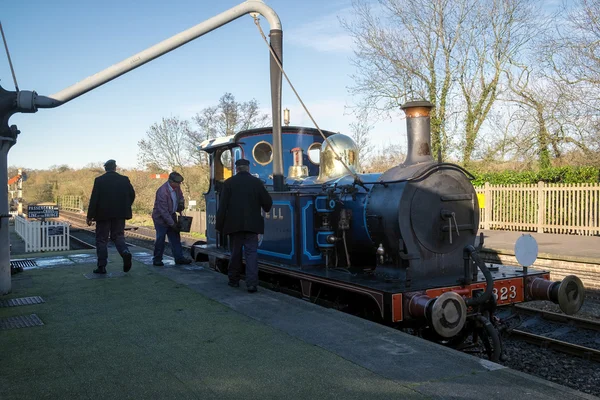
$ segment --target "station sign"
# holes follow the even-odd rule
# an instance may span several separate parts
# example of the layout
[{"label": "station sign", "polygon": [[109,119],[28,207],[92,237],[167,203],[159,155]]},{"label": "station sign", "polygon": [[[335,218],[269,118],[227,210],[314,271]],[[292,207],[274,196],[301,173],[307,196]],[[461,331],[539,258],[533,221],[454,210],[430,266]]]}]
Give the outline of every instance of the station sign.
[{"label": "station sign", "polygon": [[59,210],[58,206],[54,205],[28,205],[27,210],[27,214],[28,218],[59,218]]}]

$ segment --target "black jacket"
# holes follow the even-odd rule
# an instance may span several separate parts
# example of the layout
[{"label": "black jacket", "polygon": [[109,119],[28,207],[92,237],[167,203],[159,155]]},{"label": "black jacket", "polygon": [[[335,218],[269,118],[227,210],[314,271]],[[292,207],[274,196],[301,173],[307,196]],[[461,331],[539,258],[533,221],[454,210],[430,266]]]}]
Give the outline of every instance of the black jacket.
[{"label": "black jacket", "polygon": [[240,172],[225,181],[223,187],[220,198],[219,206],[216,218],[216,229],[226,235],[237,232],[252,232],[260,234],[264,234],[264,221],[261,211],[261,207],[265,212],[269,212],[272,206],[272,199],[261,180],[253,176],[248,172]]},{"label": "black jacket", "polygon": [[135,198],[135,192],[133,187],[130,182],[128,177],[121,175],[114,171],[109,171],[95,179],[88,209],[87,218],[99,221],[113,219],[132,219],[132,211],[131,207]]}]

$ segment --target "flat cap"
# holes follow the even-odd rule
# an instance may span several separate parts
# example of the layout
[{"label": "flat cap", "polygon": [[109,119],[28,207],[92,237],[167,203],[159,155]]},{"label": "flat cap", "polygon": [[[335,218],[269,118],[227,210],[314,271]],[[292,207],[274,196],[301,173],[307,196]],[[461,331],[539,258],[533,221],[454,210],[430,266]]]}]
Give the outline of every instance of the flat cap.
[{"label": "flat cap", "polygon": [[169,174],[169,180],[174,182],[179,183],[183,182],[184,180],[183,176],[178,173],[174,171]]},{"label": "flat cap", "polygon": [[105,169],[112,169],[116,168],[116,161],[113,159],[107,160],[104,164]]},{"label": "flat cap", "polygon": [[235,162],[235,166],[239,167],[240,166],[249,166],[250,164],[249,160],[245,159],[240,159]]}]

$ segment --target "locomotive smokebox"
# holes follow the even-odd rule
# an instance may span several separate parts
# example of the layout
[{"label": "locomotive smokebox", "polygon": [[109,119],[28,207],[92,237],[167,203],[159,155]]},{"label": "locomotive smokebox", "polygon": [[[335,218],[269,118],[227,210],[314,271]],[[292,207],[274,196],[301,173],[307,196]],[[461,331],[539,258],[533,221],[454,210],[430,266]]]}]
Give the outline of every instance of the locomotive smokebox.
[{"label": "locomotive smokebox", "polygon": [[429,101],[414,101],[403,104],[402,108],[406,114],[407,124],[408,154],[403,164],[395,166],[384,172],[370,190],[366,200],[365,215],[366,226],[372,243],[372,248],[381,244],[389,259],[387,266],[400,267],[390,272],[383,268],[378,269],[393,279],[405,280],[417,288],[417,280],[426,285],[432,279],[448,279],[451,284],[459,283],[464,274],[463,246],[474,244],[479,224],[479,209],[475,190],[466,172],[458,166],[450,163],[437,163],[431,153],[430,113],[433,106]]},{"label": "locomotive smokebox", "polygon": [[434,161],[431,152],[430,117],[430,112],[434,105],[427,101],[413,101],[408,102],[401,106],[406,115],[407,121],[407,155],[403,165],[406,166],[413,164]]}]

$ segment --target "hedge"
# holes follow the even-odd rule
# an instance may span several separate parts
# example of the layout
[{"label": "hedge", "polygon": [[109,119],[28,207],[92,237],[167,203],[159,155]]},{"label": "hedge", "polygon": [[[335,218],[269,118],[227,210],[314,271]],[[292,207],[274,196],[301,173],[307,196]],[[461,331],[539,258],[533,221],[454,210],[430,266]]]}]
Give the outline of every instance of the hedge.
[{"label": "hedge", "polygon": [[563,167],[552,167],[537,171],[524,171],[520,172],[514,171],[471,173],[476,177],[472,182],[474,186],[482,186],[485,182],[496,185],[501,184],[534,184],[540,181],[547,183],[596,183],[600,182],[600,169],[597,167],[576,167],[567,166]]}]

